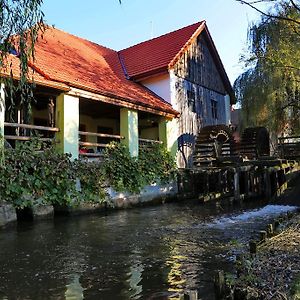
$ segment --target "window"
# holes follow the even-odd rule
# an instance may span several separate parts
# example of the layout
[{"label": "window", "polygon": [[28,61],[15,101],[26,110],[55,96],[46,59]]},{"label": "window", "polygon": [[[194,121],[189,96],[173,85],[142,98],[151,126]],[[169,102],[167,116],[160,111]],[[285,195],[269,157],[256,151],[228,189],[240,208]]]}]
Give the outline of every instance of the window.
[{"label": "window", "polygon": [[188,106],[193,112],[196,112],[196,106],[195,102],[196,98],[195,92],[191,90],[187,90],[187,94]]},{"label": "window", "polygon": [[211,105],[212,117],[213,119],[217,119],[218,118],[217,105],[217,101],[213,100],[211,100]]}]

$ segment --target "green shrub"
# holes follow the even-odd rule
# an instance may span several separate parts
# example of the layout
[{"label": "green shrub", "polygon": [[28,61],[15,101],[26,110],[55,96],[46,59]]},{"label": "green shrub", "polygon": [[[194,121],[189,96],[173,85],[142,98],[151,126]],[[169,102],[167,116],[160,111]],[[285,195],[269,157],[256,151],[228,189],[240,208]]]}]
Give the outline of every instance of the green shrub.
[{"label": "green shrub", "polygon": [[[58,153],[52,145],[48,146],[35,139],[29,142],[18,143],[15,149],[4,149],[4,157],[0,166],[0,198],[12,204],[17,208],[30,207],[41,204],[54,204],[74,206],[82,202],[89,202],[98,203],[105,200],[105,186],[112,186],[116,191],[136,193],[140,192],[144,186],[155,182],[166,183],[173,179],[176,173],[176,166],[174,160],[162,145],[154,145],[150,148],[141,147],[139,157],[135,158],[130,156],[128,148],[120,143],[110,143],[104,154],[104,162],[80,160],[70,161],[70,155]],[[77,186],[80,181],[80,188]]]},{"label": "green shrub", "polygon": [[140,173],[140,170],[137,158],[131,157],[128,149],[125,145],[115,142],[111,142],[108,146],[104,153],[104,160],[103,167],[106,178],[109,183],[115,190],[120,192],[125,191],[135,193],[140,191],[144,184],[143,179]]},{"label": "green shrub", "polygon": [[156,143],[149,146],[141,146],[139,149],[139,167],[143,177],[144,185],[152,184],[157,181],[164,184],[169,182],[175,178],[176,172],[176,164],[174,159],[171,155],[165,148],[162,144],[156,144]]},{"label": "green shrub", "polygon": [[128,148],[124,145],[113,142],[108,147],[105,152],[104,171],[107,177],[109,184],[117,191],[125,191],[135,193],[140,192],[143,187],[151,184],[157,181],[164,184],[175,178],[176,174],[176,165],[175,161],[167,150],[161,144],[154,144],[149,147],[142,146],[139,150],[139,158],[131,157]]},{"label": "green shrub", "polygon": [[97,161],[79,160],[73,161],[73,171],[80,183],[80,191],[78,196],[81,200],[81,201],[97,203],[101,203],[106,196],[105,187],[106,183],[105,178],[103,167],[101,162]]},{"label": "green shrub", "polygon": [[51,147],[45,148],[45,145],[36,140],[30,142],[18,143],[15,149],[5,149],[4,154],[5,159],[0,168],[0,180],[1,198],[12,204],[17,208],[30,207],[39,204],[59,204],[70,203],[74,198],[76,193],[75,184],[75,176],[71,165],[70,156],[66,154],[60,154]]}]

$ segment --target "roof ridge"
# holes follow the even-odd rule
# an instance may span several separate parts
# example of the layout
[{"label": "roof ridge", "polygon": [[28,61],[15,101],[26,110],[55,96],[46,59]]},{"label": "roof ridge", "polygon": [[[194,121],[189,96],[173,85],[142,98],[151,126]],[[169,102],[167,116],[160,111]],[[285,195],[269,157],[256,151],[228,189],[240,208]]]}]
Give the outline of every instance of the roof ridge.
[{"label": "roof ridge", "polygon": [[199,24],[198,28],[204,22],[206,21],[204,20],[197,22],[177,29],[166,33],[156,37],[143,41],[128,47],[120,50],[116,52],[121,52],[131,48],[135,47],[144,43],[146,43],[160,38],[168,35],[185,29],[189,27],[196,26],[194,25]]}]

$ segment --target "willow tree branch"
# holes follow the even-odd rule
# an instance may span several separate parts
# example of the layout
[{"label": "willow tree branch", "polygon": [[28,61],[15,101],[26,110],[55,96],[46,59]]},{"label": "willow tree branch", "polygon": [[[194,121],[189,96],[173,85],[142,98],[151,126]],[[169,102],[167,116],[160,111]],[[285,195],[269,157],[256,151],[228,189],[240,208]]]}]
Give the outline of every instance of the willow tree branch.
[{"label": "willow tree branch", "polygon": [[290,0],[291,3],[296,10],[300,11],[300,6],[297,5],[294,0]]},{"label": "willow tree branch", "polygon": [[264,1],[259,1],[251,2],[243,0],[235,0],[238,2],[242,4],[244,4],[250,7],[258,12],[263,15],[269,18],[273,18],[275,19],[282,20],[298,24],[299,25],[300,25],[300,21],[287,17],[282,16],[274,15],[270,13],[267,13],[260,9],[255,6],[256,3],[261,2],[266,2]]}]

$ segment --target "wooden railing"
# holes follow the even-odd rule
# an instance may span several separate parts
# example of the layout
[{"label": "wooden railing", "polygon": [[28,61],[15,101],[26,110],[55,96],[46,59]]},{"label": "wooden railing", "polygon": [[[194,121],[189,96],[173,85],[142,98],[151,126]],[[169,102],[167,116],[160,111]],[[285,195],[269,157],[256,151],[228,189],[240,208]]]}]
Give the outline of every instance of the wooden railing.
[{"label": "wooden railing", "polygon": [[[79,154],[81,157],[94,158],[100,158],[104,155],[103,154],[101,150],[105,149],[109,143],[109,142],[113,141],[119,141],[124,138],[123,136],[110,134],[98,133],[80,131],[78,132],[80,136],[90,136],[104,138],[109,140],[110,141],[106,143],[90,142],[83,141],[79,141],[79,145],[81,149],[80,148]],[[93,147],[84,152],[82,149],[82,147]],[[97,148],[96,153],[93,148],[95,148],[96,146]]]},{"label": "wooden railing", "polygon": [[[13,123],[5,122],[4,125],[5,127],[9,127],[17,129],[14,135],[10,134],[5,134],[4,137],[6,140],[25,141],[31,140],[32,138],[37,137],[39,140],[44,141],[51,141],[54,139],[51,137],[39,137],[38,134],[40,131],[44,132],[48,132],[55,133],[60,131],[59,128],[54,127],[50,127],[34,125],[29,124]],[[25,129],[25,134],[20,134],[19,130],[21,129]],[[34,131],[35,135],[31,135],[32,131]]]},{"label": "wooden railing", "polygon": [[156,144],[161,144],[164,142],[157,140],[147,139],[139,138],[139,146],[148,148],[152,148],[150,147]]},{"label": "wooden railing", "polygon": [[285,137],[279,137],[278,140],[279,153],[282,158],[291,159],[299,159],[300,157],[300,136],[287,136]]}]

